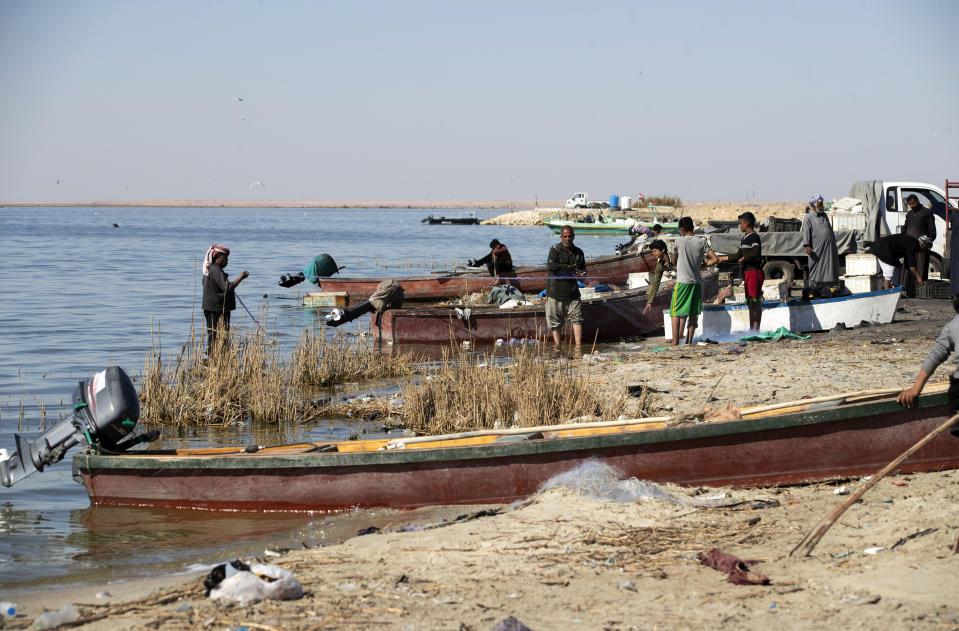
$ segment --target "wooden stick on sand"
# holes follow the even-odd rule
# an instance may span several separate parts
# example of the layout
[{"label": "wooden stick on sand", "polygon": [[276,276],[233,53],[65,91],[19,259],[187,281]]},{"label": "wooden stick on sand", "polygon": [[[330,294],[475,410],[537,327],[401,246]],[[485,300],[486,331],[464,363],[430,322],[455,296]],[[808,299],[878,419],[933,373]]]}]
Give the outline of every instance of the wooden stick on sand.
[{"label": "wooden stick on sand", "polygon": [[805,552],[804,556],[809,556],[815,547],[828,530],[843,513],[882,478],[896,469],[915,452],[943,432],[959,419],[959,414],[956,414],[932,431],[872,477],[846,501],[828,515],[812,530],[804,537],[790,553],[790,557],[801,548]]}]

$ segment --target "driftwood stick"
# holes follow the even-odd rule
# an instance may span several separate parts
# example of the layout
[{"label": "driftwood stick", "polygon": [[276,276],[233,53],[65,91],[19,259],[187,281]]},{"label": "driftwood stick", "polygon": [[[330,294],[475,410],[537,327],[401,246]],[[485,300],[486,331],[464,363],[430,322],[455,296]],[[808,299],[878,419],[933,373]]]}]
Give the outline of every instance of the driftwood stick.
[{"label": "driftwood stick", "polygon": [[959,553],[959,532],[957,532],[957,536],[952,550],[953,554]]},{"label": "driftwood stick", "polygon": [[936,428],[894,460],[867,481],[841,505],[828,514],[819,524],[804,537],[790,553],[790,557],[802,547],[805,556],[810,556],[814,548],[829,529],[841,515],[870,489],[882,478],[897,468],[914,453],[947,429],[959,419],[958,413]]}]

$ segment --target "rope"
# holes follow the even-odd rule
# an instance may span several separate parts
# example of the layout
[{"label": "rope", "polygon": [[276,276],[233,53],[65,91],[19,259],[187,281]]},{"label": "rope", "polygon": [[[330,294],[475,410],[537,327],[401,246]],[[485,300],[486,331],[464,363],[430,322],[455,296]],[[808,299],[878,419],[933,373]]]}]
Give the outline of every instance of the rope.
[{"label": "rope", "polygon": [[234,291],[234,294],[237,300],[243,307],[254,322],[260,329],[264,329],[263,328],[247,307],[240,297]]}]

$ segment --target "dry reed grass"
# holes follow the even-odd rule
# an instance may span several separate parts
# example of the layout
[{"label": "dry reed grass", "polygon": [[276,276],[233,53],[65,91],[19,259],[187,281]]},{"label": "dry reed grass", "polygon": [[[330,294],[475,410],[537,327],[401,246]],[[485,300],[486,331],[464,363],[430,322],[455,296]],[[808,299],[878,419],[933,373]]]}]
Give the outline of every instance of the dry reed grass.
[{"label": "dry reed grass", "polygon": [[408,428],[418,433],[431,435],[510,426],[526,427],[564,422],[586,416],[610,420],[618,418],[626,406],[626,397],[604,398],[590,382],[588,370],[582,371],[567,362],[560,364],[546,359],[539,348],[522,346],[511,350],[508,365],[496,365],[489,359],[460,350],[448,350],[432,375],[426,380],[407,386],[403,394],[404,402],[402,416]]},{"label": "dry reed grass", "polygon": [[649,206],[667,206],[679,209],[683,207],[683,203],[680,197],[668,195],[661,195],[659,196],[651,196],[642,201],[633,203],[633,208],[645,208]]},{"label": "dry reed grass", "polygon": [[304,421],[321,417],[337,409],[337,402],[323,395],[323,389],[344,382],[408,375],[414,371],[415,357],[409,354],[382,355],[371,342],[355,341],[340,333],[330,339],[310,329],[306,329],[288,353],[266,337],[262,330],[239,332],[235,329],[231,334],[221,332],[217,343],[208,355],[204,353],[205,339],[194,331],[175,356],[164,355],[159,333],[154,334],[153,346],[146,359],[141,381],[141,419],[148,423],[163,425],[226,425],[246,420],[264,423]]}]

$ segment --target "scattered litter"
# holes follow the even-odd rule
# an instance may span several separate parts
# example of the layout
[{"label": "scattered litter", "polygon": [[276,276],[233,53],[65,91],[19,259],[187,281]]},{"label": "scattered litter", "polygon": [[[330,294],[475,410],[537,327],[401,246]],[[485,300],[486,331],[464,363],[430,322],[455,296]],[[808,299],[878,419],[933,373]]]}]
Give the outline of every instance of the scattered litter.
[{"label": "scattered litter", "polygon": [[[284,600],[299,599],[303,593],[302,586],[290,571],[273,565],[257,564],[248,566],[241,561],[237,560],[227,564],[217,566],[204,581],[204,585],[208,590],[209,597],[215,600],[221,599],[235,602],[244,606],[267,599]],[[221,577],[219,581],[213,582],[216,577]]]},{"label": "scattered litter", "polygon": [[652,348],[648,350],[655,352],[665,351],[667,347],[663,347]]},{"label": "scattered litter", "polygon": [[74,622],[79,618],[79,610],[72,604],[68,604],[58,610],[46,612],[37,617],[33,623],[32,628],[37,629],[52,629],[62,625]]},{"label": "scattered litter", "polygon": [[366,528],[358,530],[355,536],[361,536],[373,534],[380,532],[380,528],[375,526],[371,526]]},{"label": "scattered litter", "polygon": [[493,629],[493,631],[533,631],[513,616],[509,616],[509,617],[499,622]]},{"label": "scattered litter", "polygon": [[877,604],[881,599],[881,597],[877,595],[864,595],[844,594],[840,600],[840,603],[857,605],[870,604]]},{"label": "scattered litter", "polygon": [[855,554],[859,554],[859,550],[853,549],[842,553],[836,554],[831,555],[833,559],[842,559],[850,556]]},{"label": "scattered litter", "polygon": [[842,486],[835,488],[833,492],[836,495],[847,495],[851,492],[850,491],[849,487],[845,486]]},{"label": "scattered litter", "polygon": [[702,564],[728,574],[729,582],[739,585],[767,585],[771,582],[769,578],[757,570],[752,570],[751,567],[761,562],[756,560],[743,560],[733,555],[725,553],[716,548],[712,548],[702,558]]},{"label": "scattered litter", "polygon": [[863,554],[874,555],[881,551],[888,549],[885,547],[872,547],[864,549]]},{"label": "scattered litter", "polygon": [[924,530],[920,531],[899,539],[889,549],[893,549],[897,547],[906,543],[907,541],[939,531],[938,528],[929,528]]},{"label": "scattered litter", "polygon": [[884,498],[876,501],[878,502],[876,503],[883,503],[890,504],[894,503],[894,502],[893,498]]},{"label": "scattered litter", "polygon": [[632,581],[625,581],[618,584],[618,589],[633,591],[637,591],[636,583]]},{"label": "scattered litter", "polygon": [[891,484],[895,486],[902,487],[907,486],[907,483],[903,482],[901,482],[891,481]]},{"label": "scattered litter", "polygon": [[111,592],[105,591],[100,591],[95,594],[95,597],[99,599],[111,598],[112,596]]}]

